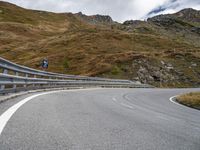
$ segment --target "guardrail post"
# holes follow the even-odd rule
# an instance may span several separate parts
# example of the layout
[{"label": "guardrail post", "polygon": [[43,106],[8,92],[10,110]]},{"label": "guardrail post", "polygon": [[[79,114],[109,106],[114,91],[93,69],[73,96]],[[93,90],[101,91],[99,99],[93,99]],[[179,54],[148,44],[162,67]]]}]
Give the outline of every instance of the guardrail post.
[{"label": "guardrail post", "polygon": [[[3,74],[8,74],[8,70],[7,69],[3,69]],[[2,90],[6,89],[5,88],[5,85],[1,85],[0,88]]]},{"label": "guardrail post", "polygon": [[[36,76],[34,73],[33,78],[37,78],[37,74]],[[35,87],[35,84],[31,85],[34,87]]]},{"label": "guardrail post", "polygon": [[8,70],[7,69],[3,69],[3,74],[8,74]]},{"label": "guardrail post", "polygon": [[[50,82],[47,86],[51,87],[51,83]],[[50,81],[52,78],[53,77],[49,77]]]},{"label": "guardrail post", "polygon": [[0,89],[3,90],[5,89],[5,85],[1,85]]},{"label": "guardrail post", "polygon": [[[13,84],[13,88],[16,89],[17,87],[16,83],[14,86]],[[20,74],[17,72],[15,72],[15,75],[18,76]]]},{"label": "guardrail post", "polygon": [[[28,78],[28,74],[25,74],[25,77]],[[24,87],[25,88],[28,86],[25,84]]]}]

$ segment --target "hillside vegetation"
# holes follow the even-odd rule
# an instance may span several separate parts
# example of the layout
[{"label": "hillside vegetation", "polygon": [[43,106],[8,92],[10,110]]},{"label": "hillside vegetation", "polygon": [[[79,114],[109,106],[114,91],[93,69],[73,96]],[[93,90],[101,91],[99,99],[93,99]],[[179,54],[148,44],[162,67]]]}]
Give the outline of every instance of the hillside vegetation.
[{"label": "hillside vegetation", "polygon": [[200,12],[192,9],[185,9],[178,13],[170,15],[162,15],[151,18],[146,21],[127,21],[122,24],[115,22],[108,16],[95,15],[93,16],[87,16],[81,13],[76,14],[68,13],[55,13],[40,11],[28,10],[6,2],[0,2],[0,56],[17,63],[38,69],[40,69],[40,63],[43,58],[48,58],[50,63],[48,71],[70,74],[94,76],[137,80],[143,83],[148,83],[156,86],[167,87],[196,87],[200,85]]},{"label": "hillside vegetation", "polygon": [[200,92],[194,92],[196,93],[191,93],[182,95],[178,97],[177,96],[177,101],[182,104],[187,106],[195,108],[200,110]]}]

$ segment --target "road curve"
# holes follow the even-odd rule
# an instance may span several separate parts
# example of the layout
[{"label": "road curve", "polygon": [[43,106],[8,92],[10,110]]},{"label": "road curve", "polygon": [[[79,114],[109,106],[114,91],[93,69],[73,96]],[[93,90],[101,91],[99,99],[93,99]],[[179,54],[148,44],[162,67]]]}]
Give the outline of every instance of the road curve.
[{"label": "road curve", "polygon": [[[96,89],[92,90],[65,91],[39,96],[26,103],[17,110],[7,123],[0,137],[0,150],[162,150],[200,150],[200,111],[170,102],[170,97],[186,92],[195,91],[200,91],[200,89]],[[10,105],[10,101],[0,104],[0,109],[4,110]],[[0,115],[4,113],[0,110]]]}]

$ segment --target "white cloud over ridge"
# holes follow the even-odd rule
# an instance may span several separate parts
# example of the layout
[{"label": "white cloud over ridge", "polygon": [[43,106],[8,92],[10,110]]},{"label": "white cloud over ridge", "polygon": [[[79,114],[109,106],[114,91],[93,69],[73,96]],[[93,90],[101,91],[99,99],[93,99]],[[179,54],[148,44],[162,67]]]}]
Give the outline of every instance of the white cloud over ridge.
[{"label": "white cloud over ridge", "polygon": [[43,10],[57,12],[69,12],[76,13],[81,11],[85,14],[89,15],[100,14],[105,15],[109,15],[115,20],[121,22],[132,19],[134,20],[139,19],[145,19],[152,16],[159,14],[173,13],[178,11],[184,8],[189,8],[200,9],[200,0],[3,0],[5,1],[13,3],[26,8],[39,10]]},{"label": "white cloud over ridge", "polygon": [[150,17],[161,14],[165,14],[174,13],[186,8],[191,8],[195,9],[200,10],[200,0],[168,0],[167,2],[154,9],[148,14],[147,13],[146,17]]}]

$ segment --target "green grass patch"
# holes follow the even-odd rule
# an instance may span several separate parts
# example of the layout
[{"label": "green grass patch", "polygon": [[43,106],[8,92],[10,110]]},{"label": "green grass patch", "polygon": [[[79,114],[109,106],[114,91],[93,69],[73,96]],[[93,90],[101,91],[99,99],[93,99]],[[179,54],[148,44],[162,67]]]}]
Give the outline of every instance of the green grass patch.
[{"label": "green grass patch", "polygon": [[112,76],[113,75],[117,75],[121,73],[121,70],[118,66],[114,66],[112,70],[111,71]]},{"label": "green grass patch", "polygon": [[63,65],[64,69],[68,69],[70,66],[70,65],[69,61],[66,57],[63,62]]}]

